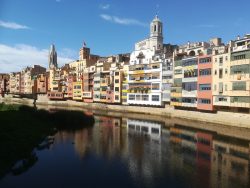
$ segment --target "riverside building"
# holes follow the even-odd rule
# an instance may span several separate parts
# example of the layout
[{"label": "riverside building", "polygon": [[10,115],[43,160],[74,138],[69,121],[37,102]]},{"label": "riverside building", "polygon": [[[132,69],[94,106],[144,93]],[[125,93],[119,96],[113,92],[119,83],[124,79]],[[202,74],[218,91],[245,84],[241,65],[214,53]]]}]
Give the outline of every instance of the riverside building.
[{"label": "riverside building", "polygon": [[246,34],[243,38],[238,37],[237,40],[233,41],[230,42],[230,48],[231,52],[230,61],[230,77],[229,75],[230,81],[229,91],[230,101],[230,105],[231,109],[235,111],[250,112],[250,34]]},{"label": "riverside building", "polygon": [[153,20],[150,25],[150,37],[146,39],[135,44],[135,50],[131,53],[130,57],[130,61],[128,75],[128,85],[127,100],[127,104],[132,105],[146,105],[161,106],[163,105],[162,94],[162,73],[163,63],[165,60],[163,54],[163,25],[157,15]]}]

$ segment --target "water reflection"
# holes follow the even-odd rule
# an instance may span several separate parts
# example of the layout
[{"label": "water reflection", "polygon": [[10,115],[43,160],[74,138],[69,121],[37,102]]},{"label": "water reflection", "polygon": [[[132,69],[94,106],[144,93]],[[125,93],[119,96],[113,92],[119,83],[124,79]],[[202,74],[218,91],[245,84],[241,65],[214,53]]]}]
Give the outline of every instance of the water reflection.
[{"label": "water reflection", "polygon": [[[73,140],[75,141],[75,149],[80,157],[84,157],[86,150],[94,152],[96,155],[110,159],[114,158],[118,155],[126,164],[130,174],[134,181],[145,186],[163,186],[169,179],[173,178],[173,185],[177,184],[185,186],[187,182],[192,187],[198,186],[207,187],[249,187],[249,141],[226,137],[213,132],[210,132],[188,128],[178,124],[174,124],[169,127],[165,127],[163,123],[152,121],[144,121],[135,119],[110,117],[104,116],[95,116],[95,127],[92,129],[86,129],[75,133]],[[181,182],[178,181],[180,177]]]},{"label": "water reflection", "polygon": [[[249,187],[249,140],[236,137],[230,137],[227,135],[219,134],[218,127],[214,130],[207,131],[184,125],[174,121],[168,122],[144,120],[141,118],[115,117],[99,115],[95,114],[95,127],[74,131],[60,131],[55,136],[54,142],[48,152],[58,152],[59,145],[66,156],[73,155],[77,157],[66,157],[62,159],[62,163],[72,163],[69,176],[74,176],[76,186],[84,185],[88,183],[90,176],[94,175],[97,181],[95,185],[115,187],[119,186],[130,187]],[[9,181],[15,181],[15,179],[9,177],[3,180],[3,184]],[[37,161],[46,167],[46,161],[41,160]],[[65,181],[63,176],[58,173],[55,175]],[[112,182],[112,178],[119,180],[119,182]],[[77,178],[80,174],[84,174],[81,178]],[[73,148],[73,153],[68,149]],[[87,185],[92,185],[92,181]],[[50,158],[52,161],[57,159]],[[61,170],[65,167],[61,166]]]}]

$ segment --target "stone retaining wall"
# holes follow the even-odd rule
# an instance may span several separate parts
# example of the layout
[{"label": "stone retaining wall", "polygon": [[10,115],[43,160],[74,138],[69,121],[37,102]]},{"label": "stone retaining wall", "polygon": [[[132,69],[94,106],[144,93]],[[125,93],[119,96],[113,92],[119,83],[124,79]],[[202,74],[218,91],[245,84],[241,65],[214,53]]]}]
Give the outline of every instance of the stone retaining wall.
[{"label": "stone retaining wall", "polygon": [[[98,103],[86,103],[74,101],[68,100],[70,101],[49,101],[46,96],[38,96],[38,100],[36,102],[37,105],[61,106],[68,107],[79,107],[96,110],[110,111],[126,113],[126,112],[133,113],[147,114],[161,116],[168,118],[177,118],[186,119],[194,121],[204,122],[218,124],[233,126],[237,127],[250,128],[250,114],[243,114],[239,113],[227,112],[207,113],[194,111],[178,110],[168,106],[164,108],[146,107],[133,106],[115,105],[106,104]],[[24,104],[33,104],[34,101],[30,99],[18,98],[14,98],[11,96],[7,96],[4,98],[0,98],[0,101],[8,103],[14,102]]]}]

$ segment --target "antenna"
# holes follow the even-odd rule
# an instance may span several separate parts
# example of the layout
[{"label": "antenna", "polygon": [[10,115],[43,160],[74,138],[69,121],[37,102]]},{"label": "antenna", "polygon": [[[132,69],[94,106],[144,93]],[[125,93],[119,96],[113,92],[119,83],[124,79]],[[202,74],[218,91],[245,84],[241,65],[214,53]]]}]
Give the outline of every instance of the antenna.
[{"label": "antenna", "polygon": [[156,17],[158,17],[159,13],[159,4],[156,4]]}]

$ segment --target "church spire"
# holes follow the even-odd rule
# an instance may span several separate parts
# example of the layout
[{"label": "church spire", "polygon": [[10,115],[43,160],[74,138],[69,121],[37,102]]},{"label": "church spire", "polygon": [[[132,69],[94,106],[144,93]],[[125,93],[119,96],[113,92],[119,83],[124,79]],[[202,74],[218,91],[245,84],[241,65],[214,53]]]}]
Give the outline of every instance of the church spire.
[{"label": "church spire", "polygon": [[55,45],[53,43],[50,47],[49,56],[49,68],[51,69],[58,68],[57,59],[57,53],[55,49]]}]

